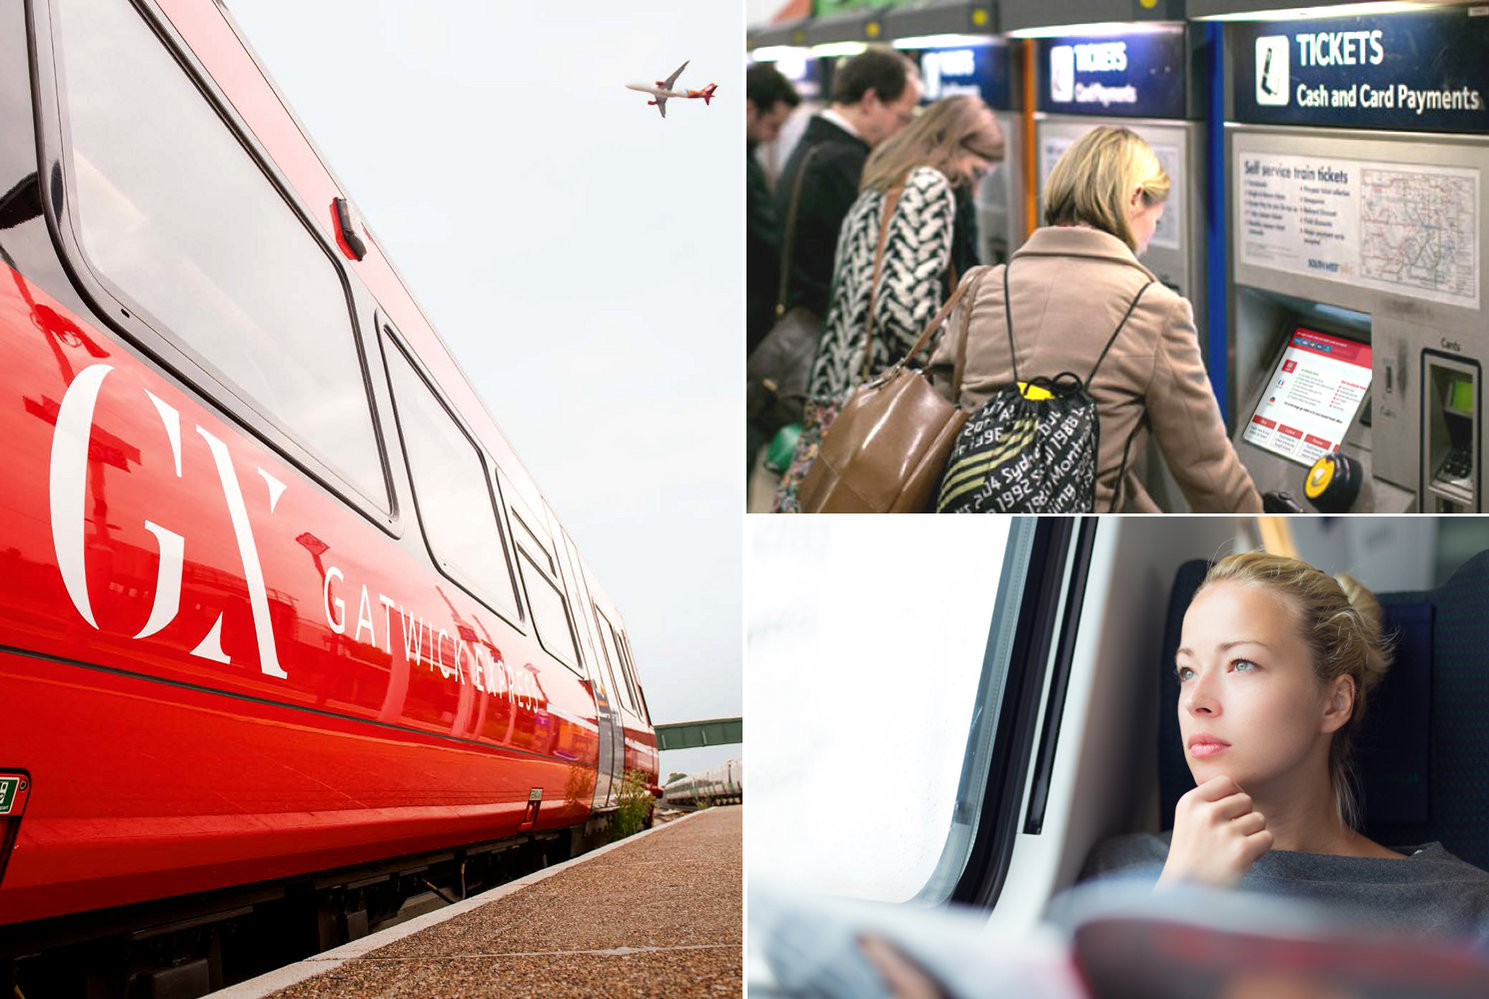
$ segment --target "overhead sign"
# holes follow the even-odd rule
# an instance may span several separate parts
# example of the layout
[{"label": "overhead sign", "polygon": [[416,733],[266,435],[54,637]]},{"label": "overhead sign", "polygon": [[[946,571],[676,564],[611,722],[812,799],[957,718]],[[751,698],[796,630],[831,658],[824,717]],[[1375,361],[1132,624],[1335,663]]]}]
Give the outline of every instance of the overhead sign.
[{"label": "overhead sign", "polygon": [[1110,116],[1183,118],[1185,114],[1186,43],[1183,25],[1177,25],[1121,36],[1053,38],[1040,41],[1038,64],[1038,107],[1039,111]]},{"label": "overhead sign", "polygon": [[999,110],[1010,110],[1013,90],[1010,77],[1010,61],[1007,40],[997,39],[990,44],[925,50],[920,54],[920,68],[923,87],[923,100],[929,102],[956,95],[969,94],[979,96],[993,108]]},{"label": "overhead sign", "polygon": [[1479,7],[1417,13],[1332,18],[1325,20],[1243,23],[1233,26],[1235,63],[1234,102],[1236,119],[1242,122],[1483,134],[1489,125],[1489,8]]}]

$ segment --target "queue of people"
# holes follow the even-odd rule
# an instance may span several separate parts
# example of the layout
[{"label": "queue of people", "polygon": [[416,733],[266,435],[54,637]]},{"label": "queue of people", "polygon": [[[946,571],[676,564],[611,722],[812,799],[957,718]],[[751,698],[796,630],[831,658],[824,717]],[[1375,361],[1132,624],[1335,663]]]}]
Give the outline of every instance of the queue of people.
[{"label": "queue of people", "polygon": [[[1156,512],[1134,463],[1152,437],[1190,507],[1197,512],[1261,512],[1262,499],[1234,450],[1206,375],[1191,304],[1157,280],[1139,260],[1163,212],[1171,182],[1148,144],[1127,128],[1097,127],[1073,144],[1057,162],[1044,188],[1043,222],[1004,266],[978,267],[974,192],[983,175],[1003,160],[1005,143],[990,108],[977,96],[949,96],[915,112],[921,90],[914,65],[897,51],[872,49],[842,63],[834,74],[829,106],[811,118],[766,201],[764,184],[750,183],[749,217],[750,511],[834,510],[801,502],[801,488],[813,475],[852,478],[851,460],[872,443],[859,462],[882,478],[884,437],[921,442],[928,430],[910,425],[872,442],[846,438],[866,423],[860,417],[834,441],[834,468],[813,470],[824,440],[845,405],[896,407],[870,397],[896,367],[923,368],[954,415],[933,425],[941,451],[889,455],[892,467],[950,467],[932,498],[945,510],[1004,512]],[[748,70],[748,137],[763,142],[771,109],[794,107],[795,90],[771,65]],[[936,330],[925,328],[956,292],[962,296]],[[785,365],[780,346],[785,334],[795,335],[794,358]],[[803,346],[802,321],[816,319],[813,342]],[[773,350],[774,368],[762,373],[755,361]],[[899,419],[871,410],[873,426]],[[923,332],[929,346],[908,356]]]}]

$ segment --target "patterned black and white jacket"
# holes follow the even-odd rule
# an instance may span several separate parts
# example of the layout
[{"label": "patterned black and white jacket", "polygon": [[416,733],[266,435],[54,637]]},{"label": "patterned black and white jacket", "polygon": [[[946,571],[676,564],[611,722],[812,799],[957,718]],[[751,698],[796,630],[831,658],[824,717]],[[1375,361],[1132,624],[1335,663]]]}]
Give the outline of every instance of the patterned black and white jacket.
[{"label": "patterned black and white jacket", "polygon": [[[868,372],[877,373],[904,355],[940,307],[946,284],[944,278],[951,260],[956,199],[948,179],[936,169],[923,166],[911,170],[891,219],[874,308],[873,343]],[[864,380],[864,349],[875,255],[886,194],[872,190],[862,193],[844,219],[836,251],[832,296],[809,382],[810,395],[819,399],[839,399]]]}]

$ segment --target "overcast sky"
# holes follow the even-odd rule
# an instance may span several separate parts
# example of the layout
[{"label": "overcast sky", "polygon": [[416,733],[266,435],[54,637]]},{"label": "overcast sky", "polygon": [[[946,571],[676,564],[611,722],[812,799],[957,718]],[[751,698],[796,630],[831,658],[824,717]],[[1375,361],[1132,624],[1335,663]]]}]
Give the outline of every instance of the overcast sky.
[{"label": "overcast sky", "polygon": [[[403,0],[227,0],[233,18],[566,526],[625,617],[654,722],[742,715],[741,612],[743,217],[743,12],[737,4],[658,0],[411,4]],[[690,59],[677,87],[719,86],[714,102],[671,100],[666,121],[625,83],[661,80]],[[739,746],[664,754],[661,768],[694,771],[741,753]]]}]

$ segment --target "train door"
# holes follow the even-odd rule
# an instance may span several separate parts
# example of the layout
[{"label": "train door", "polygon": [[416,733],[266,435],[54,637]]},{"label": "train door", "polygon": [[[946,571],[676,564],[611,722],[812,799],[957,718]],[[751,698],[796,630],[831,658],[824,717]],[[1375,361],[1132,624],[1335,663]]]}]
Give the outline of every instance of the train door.
[{"label": "train door", "polygon": [[623,723],[614,700],[614,684],[609,674],[609,666],[601,641],[595,637],[596,629],[588,609],[593,606],[593,599],[574,544],[567,532],[560,527],[555,533],[561,538],[576,628],[587,651],[588,674],[595,702],[599,734],[599,759],[592,806],[596,810],[615,806],[619,780],[624,766],[624,738]]}]

